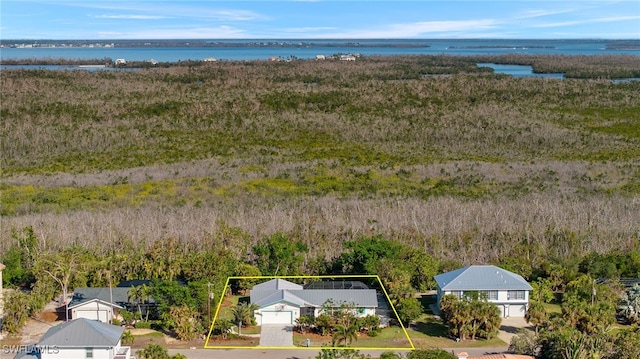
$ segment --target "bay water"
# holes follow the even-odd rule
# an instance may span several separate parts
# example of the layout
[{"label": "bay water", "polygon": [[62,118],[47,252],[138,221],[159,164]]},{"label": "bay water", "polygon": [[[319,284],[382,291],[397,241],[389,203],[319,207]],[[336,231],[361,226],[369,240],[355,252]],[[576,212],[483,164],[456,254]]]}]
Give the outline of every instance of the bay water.
[{"label": "bay water", "polygon": [[[623,54],[639,56],[640,62],[640,40],[626,41],[632,46],[617,46],[622,42],[614,40],[516,40],[497,39],[489,40],[421,39],[417,40],[397,40],[211,40],[208,46],[198,47],[185,40],[181,47],[180,40],[172,40],[172,46],[157,46],[158,42],[148,43],[140,42],[140,46],[118,46],[117,41],[114,47],[94,46],[90,47],[60,46],[53,47],[26,41],[9,44],[5,40],[0,51],[0,62],[19,59],[124,59],[128,61],[145,61],[174,62],[190,60],[200,61],[209,58],[220,60],[266,60],[270,58],[288,58],[311,59],[319,55],[329,56],[336,54],[360,54],[364,56],[385,55],[496,55],[509,54],[584,55],[616,55]],[[107,44],[111,41],[96,41],[96,43]]]}]

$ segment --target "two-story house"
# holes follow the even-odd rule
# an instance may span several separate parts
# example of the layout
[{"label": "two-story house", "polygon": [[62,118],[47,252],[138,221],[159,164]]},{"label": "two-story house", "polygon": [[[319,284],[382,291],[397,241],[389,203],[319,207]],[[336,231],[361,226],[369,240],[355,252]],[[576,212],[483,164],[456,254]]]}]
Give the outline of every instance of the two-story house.
[{"label": "two-story house", "polygon": [[452,294],[461,298],[470,292],[476,292],[484,296],[490,302],[495,303],[500,310],[502,317],[523,317],[528,309],[529,295],[529,291],[533,289],[522,276],[492,265],[473,265],[438,275],[434,277],[437,283],[437,298],[439,307],[441,299],[444,295]]}]

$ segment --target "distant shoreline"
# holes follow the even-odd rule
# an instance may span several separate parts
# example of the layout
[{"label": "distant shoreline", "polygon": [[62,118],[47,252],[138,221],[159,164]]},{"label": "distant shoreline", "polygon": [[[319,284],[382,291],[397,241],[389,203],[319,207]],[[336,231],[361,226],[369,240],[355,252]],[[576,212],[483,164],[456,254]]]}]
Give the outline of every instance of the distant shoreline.
[{"label": "distant shoreline", "polygon": [[282,60],[313,59],[350,54],[358,56],[423,55],[451,55],[462,56],[518,54],[523,55],[627,55],[640,56],[640,40],[526,40],[500,39],[492,40],[470,39],[466,40],[444,39],[380,39],[374,40],[364,39],[272,40],[233,40],[216,39],[212,40],[37,40],[0,40],[1,49],[0,62],[4,64],[19,63],[23,64],[50,63],[65,59],[64,63],[72,63],[77,65],[110,63],[115,59],[124,59],[127,63],[138,62],[162,63],[192,61],[239,61],[278,59]]},{"label": "distant shoreline", "polygon": [[267,40],[263,41],[254,40],[243,41],[201,40],[143,40],[111,41],[69,40],[71,41],[57,40],[1,40],[0,45],[4,48],[117,48],[240,48],[295,48],[306,47],[310,48],[333,47],[348,47],[357,48],[362,47],[375,48],[379,47],[386,48],[428,48],[431,46],[423,41],[390,40],[384,41],[314,41]]},{"label": "distant shoreline", "polygon": [[[600,39],[596,40],[580,39],[566,40],[554,39],[347,39],[343,40],[335,39],[240,39],[233,40],[217,39],[172,39],[152,40],[148,39],[128,40],[95,40],[87,39],[83,40],[21,39],[5,39],[0,41],[0,46],[4,48],[26,47],[31,48],[106,48],[112,47],[125,48],[142,48],[146,47],[165,48],[179,47],[184,48],[242,48],[247,47],[270,48],[328,47],[411,48],[430,48],[432,43],[453,42],[466,42],[481,43],[477,45],[467,45],[457,46],[454,48],[482,49],[523,48],[555,48],[555,46],[545,45],[539,45],[540,42],[574,42],[579,43],[598,42],[605,43],[607,49],[620,50],[640,50],[640,39],[615,40],[611,39]],[[508,42],[505,44],[489,45],[481,44],[485,42],[497,42]]]}]

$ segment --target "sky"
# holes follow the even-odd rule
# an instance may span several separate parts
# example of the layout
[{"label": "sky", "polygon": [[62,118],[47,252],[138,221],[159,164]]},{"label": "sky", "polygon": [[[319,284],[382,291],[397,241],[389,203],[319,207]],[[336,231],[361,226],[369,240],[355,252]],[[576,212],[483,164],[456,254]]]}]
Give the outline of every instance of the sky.
[{"label": "sky", "polygon": [[325,0],[271,1],[205,1],[67,0],[1,0],[0,5],[0,39],[51,39],[55,40],[96,39],[285,39],[463,39],[489,38],[512,39],[640,39],[640,0],[576,0],[568,1],[538,0],[534,1],[514,0],[433,1],[429,0],[401,1],[349,1]]}]

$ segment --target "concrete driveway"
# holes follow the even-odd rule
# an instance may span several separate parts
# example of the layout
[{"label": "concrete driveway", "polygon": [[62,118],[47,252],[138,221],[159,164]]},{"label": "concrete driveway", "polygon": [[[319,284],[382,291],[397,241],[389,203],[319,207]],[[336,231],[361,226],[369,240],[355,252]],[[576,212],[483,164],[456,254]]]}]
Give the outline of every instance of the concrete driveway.
[{"label": "concrete driveway", "polygon": [[259,346],[264,347],[293,347],[293,327],[289,324],[264,324],[261,328],[260,338],[260,342]]},{"label": "concrete driveway", "polygon": [[509,345],[512,338],[517,334],[520,329],[524,329],[533,330],[533,326],[527,323],[523,317],[510,317],[506,318],[502,318],[502,322],[499,330],[498,337],[502,340],[508,345]]}]

